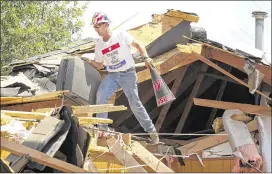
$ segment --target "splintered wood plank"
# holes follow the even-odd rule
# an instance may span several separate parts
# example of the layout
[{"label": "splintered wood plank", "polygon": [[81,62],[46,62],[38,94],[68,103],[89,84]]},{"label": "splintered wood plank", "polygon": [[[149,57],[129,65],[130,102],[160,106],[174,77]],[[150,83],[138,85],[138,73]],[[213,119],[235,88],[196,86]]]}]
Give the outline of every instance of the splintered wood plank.
[{"label": "splintered wood plank", "polygon": [[[202,150],[210,148],[226,142],[228,141],[228,136],[224,135],[215,135],[213,136],[209,136],[200,140],[193,142],[178,148],[180,151],[181,149],[181,154],[186,155],[188,155],[192,153],[196,153],[202,151]],[[256,120],[253,120],[246,124],[250,132],[258,130],[258,124]],[[227,132],[225,131],[223,132],[219,133],[221,134],[226,134]]]},{"label": "splintered wood plank", "polygon": [[173,171],[169,168],[162,162],[158,159],[151,153],[138,142],[136,141],[134,141],[131,145],[132,152],[137,156],[150,167],[156,172],[169,172],[173,173],[175,171]]},{"label": "splintered wood plank", "polygon": [[113,120],[109,119],[102,118],[92,117],[79,117],[79,123],[82,124],[96,124],[100,123],[107,124],[112,124]]},{"label": "splintered wood plank", "polygon": [[41,101],[52,100],[56,99],[64,94],[69,92],[69,90],[65,90],[63,91],[59,91],[51,92],[44,94],[36,96],[30,97],[24,97],[13,100],[9,100],[7,101],[1,102],[1,105],[14,104],[23,103],[32,102]]},{"label": "splintered wood plank", "polygon": [[30,112],[18,111],[2,110],[1,109],[1,114],[4,114],[11,117],[21,118],[22,120],[22,118],[25,119],[31,119],[40,120],[44,119],[45,116],[49,116],[48,115],[44,113],[34,112]]},{"label": "splintered wood plank", "polygon": [[[132,112],[130,108],[129,110],[128,110],[122,115],[120,117],[114,121],[113,126],[113,127],[117,127],[118,126],[126,120],[131,117],[133,113]],[[141,97],[141,101],[143,105],[151,99],[154,95],[154,90],[152,86],[147,90],[147,91],[143,97],[142,99]],[[178,71],[176,70],[174,71],[172,71],[165,75],[165,77],[163,78],[166,84],[169,84],[176,76]]]},{"label": "splintered wood plank", "polygon": [[[190,95],[187,103],[183,112],[180,120],[175,130],[175,133],[181,133],[185,123],[187,119],[193,105],[193,98],[197,95],[199,90],[201,86],[201,84],[204,78],[205,77],[203,73],[202,73],[198,75],[196,82],[192,91]],[[208,67],[206,64],[203,64],[200,71],[205,73],[207,71]]]},{"label": "splintered wood plank", "polygon": [[22,97],[0,97],[0,101],[1,103],[7,101],[16,100],[24,98]]},{"label": "splintered wood plank", "polygon": [[111,153],[112,152],[115,156],[124,166],[126,169],[126,167],[139,166],[139,167],[128,168],[128,171],[134,173],[147,173],[145,169],[142,167],[140,165],[124,148],[124,147],[119,144],[116,139],[112,137],[113,138],[107,139],[107,143],[109,147]]},{"label": "splintered wood plank", "polygon": [[[155,124],[155,127],[157,131],[159,131],[165,118],[167,114],[169,109],[170,109],[172,103],[173,102],[169,103],[164,106],[163,107],[157,120]],[[176,78],[173,85],[171,90],[174,96],[176,96],[177,89],[178,89],[185,74],[187,70],[188,66],[185,67],[180,70],[182,71],[179,71],[179,75]]]},{"label": "splintered wood plank", "polygon": [[[33,149],[25,146],[8,140],[2,137],[1,138],[1,149],[11,152],[11,153],[19,156],[23,155],[27,155],[28,156],[34,161],[47,166],[64,172],[73,173],[84,173],[88,171],[71,164],[55,158],[53,158],[43,153]],[[91,170],[91,172],[95,172],[95,170]]]},{"label": "splintered wood plank", "polygon": [[[194,52],[192,54],[196,56],[197,56],[198,59],[210,66],[224,74],[229,77],[233,79],[238,82],[244,86],[248,87],[249,89],[249,85],[236,77],[220,67],[209,60],[203,56],[198,54]],[[256,93],[259,94],[264,97],[270,100],[271,100],[271,98],[267,96],[258,90],[256,90]]]},{"label": "splintered wood plank", "polygon": [[272,117],[271,116],[271,107],[255,105],[245,104],[229,102],[220,101],[204,99],[194,98],[194,104],[200,106],[206,107],[217,108],[226,110],[231,109],[238,109],[243,112],[246,113],[259,115]]},{"label": "splintered wood plank", "polygon": [[72,106],[73,112],[75,114],[84,113],[88,113],[88,112],[92,113],[96,113],[111,112],[125,110],[128,108],[122,105],[120,106],[114,106],[111,104],[104,104],[102,105],[96,105],[80,106]]}]

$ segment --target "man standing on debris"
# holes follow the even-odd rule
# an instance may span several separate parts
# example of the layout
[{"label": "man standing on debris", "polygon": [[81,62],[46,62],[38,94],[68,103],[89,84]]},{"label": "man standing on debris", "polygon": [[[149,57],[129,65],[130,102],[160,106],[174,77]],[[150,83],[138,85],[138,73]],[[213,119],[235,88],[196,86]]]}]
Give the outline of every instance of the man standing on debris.
[{"label": "man standing on debris", "polygon": [[[137,75],[135,69],[135,64],[134,60],[130,51],[130,45],[136,48],[144,59],[147,67],[152,64],[152,59],[148,55],[145,48],[134,38],[129,33],[125,32],[114,32],[109,28],[110,21],[106,14],[101,12],[94,13],[92,20],[92,24],[97,33],[101,37],[98,41],[95,47],[95,54],[93,58],[82,57],[82,59],[86,61],[98,70],[102,68],[104,64],[107,69],[108,73],[103,80],[98,89],[97,94],[97,104],[107,104],[109,99],[118,89],[122,88],[128,100],[131,109],[134,114],[142,127],[143,127],[145,131],[149,133],[152,143],[157,144],[159,143],[159,138],[154,125],[138,96]],[[108,113],[101,113],[96,116],[102,118],[108,118]],[[110,130],[108,125],[98,125],[98,128],[103,129]]]}]

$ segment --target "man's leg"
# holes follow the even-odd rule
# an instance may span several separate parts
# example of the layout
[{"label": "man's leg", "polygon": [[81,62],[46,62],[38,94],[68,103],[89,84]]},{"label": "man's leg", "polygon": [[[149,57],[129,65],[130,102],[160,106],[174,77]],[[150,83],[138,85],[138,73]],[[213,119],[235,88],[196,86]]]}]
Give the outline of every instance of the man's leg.
[{"label": "man's leg", "polygon": [[[108,104],[109,97],[110,98],[113,94],[113,93],[117,91],[120,87],[117,82],[116,79],[116,74],[109,74],[105,76],[99,87],[97,91],[96,100],[96,104]],[[108,113],[106,112],[107,113],[102,113],[96,114],[96,117],[103,118],[108,118]]]},{"label": "man's leg", "polygon": [[131,109],[134,114],[142,127],[143,127],[145,131],[149,133],[154,132],[156,131],[154,125],[142,103],[139,98],[138,93],[137,79],[137,75],[136,72],[132,71],[129,72],[120,74],[120,77],[118,81],[120,86],[121,86],[127,98]]}]

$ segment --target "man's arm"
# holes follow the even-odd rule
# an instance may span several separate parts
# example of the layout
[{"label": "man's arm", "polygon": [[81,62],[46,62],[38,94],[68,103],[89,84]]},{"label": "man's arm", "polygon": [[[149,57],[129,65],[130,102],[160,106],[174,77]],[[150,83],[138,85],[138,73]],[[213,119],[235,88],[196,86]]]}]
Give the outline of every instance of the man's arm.
[{"label": "man's arm", "polygon": [[139,52],[141,55],[141,56],[145,58],[144,60],[147,67],[152,64],[152,60],[148,55],[146,50],[144,46],[139,43],[135,38],[131,45],[132,46],[136,48]]},{"label": "man's arm", "polygon": [[84,53],[81,57],[81,59],[85,61],[91,65],[98,70],[102,69],[103,67],[103,62],[99,63],[101,62],[97,62],[88,57],[83,57],[85,56]]}]

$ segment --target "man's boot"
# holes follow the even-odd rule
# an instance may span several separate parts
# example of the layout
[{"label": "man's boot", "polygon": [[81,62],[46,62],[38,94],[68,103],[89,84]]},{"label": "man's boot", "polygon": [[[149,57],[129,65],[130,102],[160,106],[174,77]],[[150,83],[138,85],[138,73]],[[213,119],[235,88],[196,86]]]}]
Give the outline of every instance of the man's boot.
[{"label": "man's boot", "polygon": [[149,133],[152,145],[153,144],[159,144],[159,137],[157,132],[155,131],[153,132],[151,132]]}]

